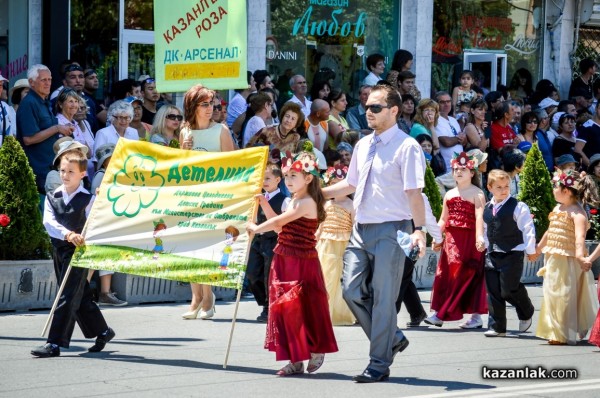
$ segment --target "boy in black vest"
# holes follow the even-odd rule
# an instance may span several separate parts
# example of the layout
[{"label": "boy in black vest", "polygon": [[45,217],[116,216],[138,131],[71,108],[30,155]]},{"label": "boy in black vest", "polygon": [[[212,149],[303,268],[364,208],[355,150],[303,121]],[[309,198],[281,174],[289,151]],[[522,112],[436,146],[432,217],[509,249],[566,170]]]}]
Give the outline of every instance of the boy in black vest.
[{"label": "boy in black vest", "polygon": [[488,175],[488,183],[487,188],[494,198],[484,207],[484,236],[478,238],[477,249],[483,251],[487,246],[488,252],[486,258],[485,273],[489,311],[488,330],[483,334],[487,337],[502,337],[506,335],[506,305],[507,301],[515,307],[519,320],[519,332],[524,333],[531,327],[534,308],[524,286],[520,281],[523,268],[524,252],[526,252],[529,260],[534,262],[537,257],[535,230],[534,223],[527,205],[510,196],[510,186],[511,178],[507,172],[500,170],[492,170]]},{"label": "boy in black vest", "polygon": [[[258,305],[263,307],[262,313],[257,317],[257,321],[267,323],[269,299],[268,293],[269,287],[268,282],[271,263],[273,255],[273,250],[277,243],[277,233],[272,231],[261,234],[256,234],[253,239],[250,250],[246,274],[248,281],[248,288],[253,294]],[[280,214],[286,209],[290,199],[283,194],[278,187],[282,177],[282,172],[278,166],[270,163],[266,167],[263,185],[265,191],[265,195],[259,195],[259,201],[260,207],[257,216],[257,224],[261,224],[270,218]]]},{"label": "boy in black vest", "polygon": [[[84,245],[84,239],[81,234],[93,202],[93,196],[81,186],[81,181],[86,174],[87,164],[87,147],[75,141],[66,141],[61,144],[53,163],[60,162],[59,172],[63,184],[53,191],[47,194],[44,211],[43,222],[52,242],[54,267],[58,283],[62,282],[76,247]],[[95,344],[87,350],[99,353],[115,335],[114,331],[108,327],[98,307],[92,300],[92,291],[87,280],[88,269],[73,267],[68,278],[54,314],[46,344],[32,350],[31,354],[39,358],[60,356],[60,346],[68,349],[76,321],[86,338],[96,337]]]}]

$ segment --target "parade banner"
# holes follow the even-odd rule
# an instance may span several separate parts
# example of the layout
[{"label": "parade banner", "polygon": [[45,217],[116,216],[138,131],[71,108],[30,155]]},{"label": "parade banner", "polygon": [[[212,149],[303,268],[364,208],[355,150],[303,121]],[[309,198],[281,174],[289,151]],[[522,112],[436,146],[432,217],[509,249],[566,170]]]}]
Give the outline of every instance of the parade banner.
[{"label": "parade banner", "polygon": [[84,231],[86,245],[78,250],[73,257],[72,266],[188,282],[196,282],[223,287],[240,288],[243,280],[249,242],[245,227],[247,222],[253,220],[258,207],[255,195],[261,192],[268,153],[267,146],[231,152],[214,153],[176,149],[145,142],[120,139],[117,145],[88,218]]},{"label": "parade banner", "polygon": [[154,0],[154,17],[156,84],[159,92],[184,92],[194,85],[200,83],[213,90],[230,89],[243,89],[248,87],[247,78],[247,35],[246,0]]}]

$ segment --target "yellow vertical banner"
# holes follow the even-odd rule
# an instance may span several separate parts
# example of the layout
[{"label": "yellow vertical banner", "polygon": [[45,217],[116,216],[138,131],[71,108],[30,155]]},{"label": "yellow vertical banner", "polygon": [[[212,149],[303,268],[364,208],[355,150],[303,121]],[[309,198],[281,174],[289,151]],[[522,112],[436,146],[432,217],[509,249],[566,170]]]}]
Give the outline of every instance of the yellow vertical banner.
[{"label": "yellow vertical banner", "polygon": [[225,287],[240,287],[243,280],[249,242],[245,226],[258,210],[254,196],[261,192],[268,152],[267,147],[262,147],[232,152],[213,153],[175,149],[146,142],[120,139],[116,147],[87,221],[84,231],[86,246],[76,252],[71,265],[86,268],[112,271],[173,280],[202,283]]},{"label": "yellow vertical banner", "polygon": [[248,84],[246,76],[247,66],[247,41],[246,0],[154,0],[154,18],[156,81],[157,89],[161,92],[184,92],[194,85],[200,83],[214,90],[246,88]]}]

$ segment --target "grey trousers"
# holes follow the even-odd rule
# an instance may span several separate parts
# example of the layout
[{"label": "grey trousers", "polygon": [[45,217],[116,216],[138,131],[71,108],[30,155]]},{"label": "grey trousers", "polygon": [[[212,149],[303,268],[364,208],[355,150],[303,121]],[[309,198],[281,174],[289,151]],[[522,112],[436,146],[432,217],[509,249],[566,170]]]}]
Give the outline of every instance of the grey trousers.
[{"label": "grey trousers", "polygon": [[410,233],[413,227],[410,220],[385,222],[378,224],[355,224],[347,247],[344,255],[343,290],[343,297],[366,334],[370,341],[370,361],[369,368],[385,373],[389,368],[392,362],[392,347],[405,337],[402,332],[397,326],[397,316],[395,303],[399,293],[404,268],[405,254],[396,240],[397,230]]}]

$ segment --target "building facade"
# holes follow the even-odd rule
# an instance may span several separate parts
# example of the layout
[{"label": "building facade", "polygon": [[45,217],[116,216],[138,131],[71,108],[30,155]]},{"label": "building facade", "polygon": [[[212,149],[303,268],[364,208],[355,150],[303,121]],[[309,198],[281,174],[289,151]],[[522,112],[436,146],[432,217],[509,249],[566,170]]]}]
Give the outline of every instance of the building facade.
[{"label": "building facade", "polygon": [[[543,78],[551,79],[558,87],[562,98],[566,98],[573,71],[577,65],[578,28],[597,25],[593,9],[598,0],[564,0],[561,5],[551,0],[247,0],[248,26],[248,68],[269,70],[281,91],[289,90],[289,77],[294,74],[304,74],[310,84],[319,73],[334,71],[333,81],[354,99],[361,81],[366,74],[365,59],[371,53],[380,53],[385,57],[389,68],[395,49],[405,48],[414,54],[413,72],[417,75],[416,82],[424,97],[438,90],[451,90],[463,69],[479,70],[484,76],[484,88],[493,89],[500,84],[509,86],[517,70],[527,69],[534,83]],[[102,2],[83,0],[0,0],[0,69],[12,83],[23,76],[30,65],[41,62],[50,66],[54,73],[56,86],[61,83],[57,71],[61,61],[70,58],[97,70],[106,94],[115,80],[154,74],[153,36],[154,20],[152,0],[106,0]]]}]

